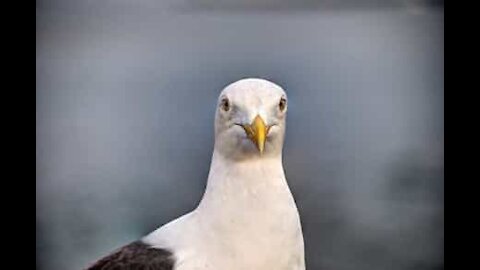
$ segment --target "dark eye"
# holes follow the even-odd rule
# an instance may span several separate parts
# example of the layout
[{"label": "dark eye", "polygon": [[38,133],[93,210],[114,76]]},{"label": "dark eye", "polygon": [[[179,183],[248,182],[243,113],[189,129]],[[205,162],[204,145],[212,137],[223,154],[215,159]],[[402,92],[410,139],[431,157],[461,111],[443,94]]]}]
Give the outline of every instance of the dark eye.
[{"label": "dark eye", "polygon": [[230,108],[230,104],[228,98],[223,98],[221,101],[220,106],[224,111],[228,111]]},{"label": "dark eye", "polygon": [[278,104],[280,111],[284,111],[286,107],[286,103],[287,103],[286,99],[282,97],[280,100],[279,105]]}]

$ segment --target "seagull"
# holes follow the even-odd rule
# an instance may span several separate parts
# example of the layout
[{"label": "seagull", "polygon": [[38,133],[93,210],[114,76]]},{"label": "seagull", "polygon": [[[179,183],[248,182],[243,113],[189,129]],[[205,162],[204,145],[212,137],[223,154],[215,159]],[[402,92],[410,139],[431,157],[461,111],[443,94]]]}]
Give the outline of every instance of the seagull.
[{"label": "seagull", "polygon": [[162,226],[140,239],[120,248],[92,264],[87,270],[110,270],[135,269],[170,270],[305,270],[303,234],[298,210],[285,176],[282,161],[282,152],[286,126],[287,98],[285,91],[275,83],[260,78],[247,78],[231,83],[223,89],[218,98],[214,125],[215,141],[207,183],[202,199],[194,210]]}]

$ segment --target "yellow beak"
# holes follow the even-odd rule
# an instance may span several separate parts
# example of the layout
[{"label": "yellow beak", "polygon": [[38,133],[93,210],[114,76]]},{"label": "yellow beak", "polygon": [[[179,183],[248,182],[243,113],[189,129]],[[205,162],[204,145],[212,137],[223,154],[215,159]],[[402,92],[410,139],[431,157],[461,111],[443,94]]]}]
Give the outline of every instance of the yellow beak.
[{"label": "yellow beak", "polygon": [[268,134],[269,129],[266,125],[262,118],[258,115],[254,118],[254,119],[252,123],[249,125],[244,125],[243,127],[248,137],[255,145],[261,154],[263,153],[267,134]]}]

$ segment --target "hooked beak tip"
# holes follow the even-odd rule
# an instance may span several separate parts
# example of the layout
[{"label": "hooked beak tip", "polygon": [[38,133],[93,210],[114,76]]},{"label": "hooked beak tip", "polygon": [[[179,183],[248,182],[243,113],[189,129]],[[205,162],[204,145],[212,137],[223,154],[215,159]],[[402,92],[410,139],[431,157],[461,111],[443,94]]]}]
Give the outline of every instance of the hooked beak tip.
[{"label": "hooked beak tip", "polygon": [[261,154],[263,154],[265,145],[266,137],[268,133],[269,129],[266,125],[263,119],[258,115],[254,118],[254,119],[252,123],[249,125],[245,125],[243,126],[248,137],[255,145]]}]

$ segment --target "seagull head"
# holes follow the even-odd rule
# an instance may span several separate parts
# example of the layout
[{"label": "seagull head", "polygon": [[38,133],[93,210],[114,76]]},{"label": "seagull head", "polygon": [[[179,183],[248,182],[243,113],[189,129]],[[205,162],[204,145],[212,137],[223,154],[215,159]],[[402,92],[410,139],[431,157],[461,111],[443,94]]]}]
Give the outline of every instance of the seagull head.
[{"label": "seagull head", "polygon": [[285,91],[279,86],[267,80],[254,78],[249,78],[237,81],[224,88],[220,94],[218,100],[215,121],[215,150],[226,157],[234,159],[244,159],[252,156],[263,157],[280,156],[282,151],[285,128],[285,124],[287,108],[287,97]]}]

